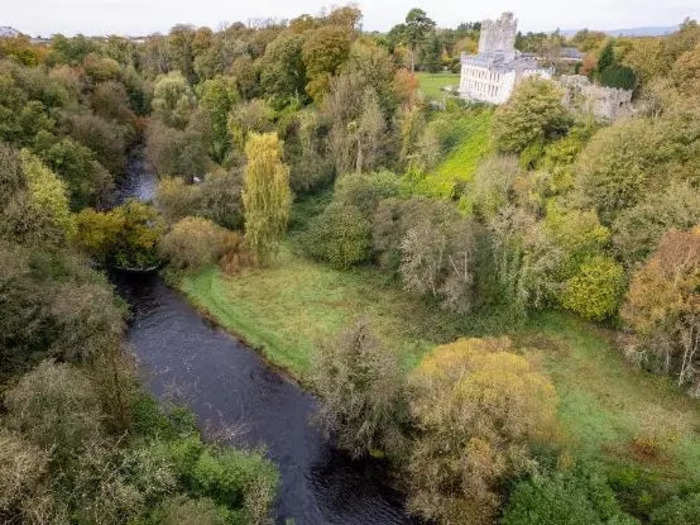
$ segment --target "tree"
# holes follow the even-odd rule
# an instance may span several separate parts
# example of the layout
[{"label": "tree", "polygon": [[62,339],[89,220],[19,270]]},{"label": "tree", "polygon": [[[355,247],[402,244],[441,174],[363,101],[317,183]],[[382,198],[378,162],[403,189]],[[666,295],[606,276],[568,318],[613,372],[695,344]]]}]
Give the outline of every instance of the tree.
[{"label": "tree", "polygon": [[528,479],[517,483],[510,497],[501,522],[502,525],[537,525],[545,523],[553,525],[635,525],[638,521],[622,511],[613,491],[599,467],[593,465],[578,463],[572,469],[543,475],[535,475]]},{"label": "tree", "polygon": [[306,87],[307,94],[314,100],[321,100],[330,86],[330,79],[337,71],[340,66],[347,58],[350,50],[351,40],[351,34],[347,27],[328,25],[319,28],[311,32],[304,42],[302,52],[308,80]]},{"label": "tree", "polygon": [[679,386],[697,381],[700,369],[700,301],[697,293],[700,282],[700,228],[697,227],[687,232],[672,230],[665,234],[656,250],[643,267],[633,274],[621,315],[626,324],[636,332],[637,338],[632,348],[639,356],[642,363],[646,362],[652,365],[657,361],[664,372],[677,374]]},{"label": "tree", "polygon": [[152,102],[152,107],[154,115],[167,125],[173,127],[180,129],[184,129],[195,106],[195,98],[187,81],[179,71],[172,71],[166,75],[162,75],[157,78],[154,87],[154,92]]},{"label": "tree", "polygon": [[589,319],[602,320],[614,314],[617,310],[624,288],[624,269],[612,259],[608,257],[597,255],[582,263],[574,275],[564,283],[561,300],[563,306]]},{"label": "tree", "polygon": [[275,253],[286,229],[292,198],[289,183],[289,169],[282,161],[282,145],[275,133],[258,134],[252,133],[245,146],[247,162],[244,173],[244,185],[242,193],[245,217],[245,236],[247,244],[257,258],[258,264],[266,264]]},{"label": "tree", "polygon": [[406,423],[407,416],[401,371],[395,354],[383,346],[373,334],[367,323],[360,321],[345,329],[333,340],[321,346],[318,351],[318,360],[314,375],[314,384],[321,395],[322,402],[316,420],[324,431],[335,436],[340,447],[349,451],[356,458],[378,451],[395,455],[406,446],[400,427]]},{"label": "tree", "polygon": [[411,72],[415,72],[415,54],[417,49],[425,40],[426,36],[435,26],[435,22],[427,16],[424,10],[417,8],[412,8],[406,16],[403,35],[403,39],[409,47],[411,52]]},{"label": "tree", "polygon": [[562,94],[551,81],[534,77],[522,82],[517,86],[507,103],[499,106],[494,115],[492,132],[496,147],[503,153],[519,153],[532,144],[538,141],[544,142],[565,134],[573,122],[562,104]]},{"label": "tree", "polygon": [[588,204],[596,208],[603,223],[610,225],[621,211],[634,205],[640,200],[651,184],[659,182],[651,175],[666,161],[669,150],[661,145],[670,139],[664,137],[661,125],[647,119],[638,118],[618,122],[609,127],[601,129],[595,134],[579,156],[575,168],[578,186]]},{"label": "tree", "polygon": [[417,428],[417,435],[408,466],[410,490],[409,507],[427,519],[447,523],[461,523],[467,515],[471,523],[489,523],[496,513],[500,500],[497,488],[500,483],[514,474],[526,471],[531,464],[529,444],[549,437],[555,428],[557,397],[553,384],[523,357],[515,354],[508,337],[496,339],[463,339],[437,347],[425,357],[409,378],[414,393],[410,403],[410,410]]},{"label": "tree", "polygon": [[160,251],[167,257],[174,268],[181,269],[196,270],[208,265],[215,264],[226,251],[230,244],[238,244],[235,240],[231,243],[227,238],[238,234],[229,231],[204,218],[198,217],[185,217],[172,226],[171,231],[164,236],[160,244]]},{"label": "tree", "polygon": [[222,163],[226,157],[231,145],[228,129],[228,114],[240,98],[233,78],[219,75],[202,83],[200,89],[200,108],[206,111],[211,128],[210,137],[211,135],[210,155],[217,163]]},{"label": "tree", "polygon": [[281,107],[292,97],[303,95],[306,84],[305,64],[302,55],[302,48],[305,44],[305,39],[301,35],[289,33],[282,33],[266,47],[265,54],[260,60],[261,64],[260,81],[263,88],[267,94],[277,98]]},{"label": "tree", "polygon": [[306,253],[316,258],[328,261],[333,267],[345,270],[356,264],[364,262],[371,256],[371,230],[369,222],[359,209],[354,206],[333,202],[323,212],[311,220],[306,231],[300,241]]}]

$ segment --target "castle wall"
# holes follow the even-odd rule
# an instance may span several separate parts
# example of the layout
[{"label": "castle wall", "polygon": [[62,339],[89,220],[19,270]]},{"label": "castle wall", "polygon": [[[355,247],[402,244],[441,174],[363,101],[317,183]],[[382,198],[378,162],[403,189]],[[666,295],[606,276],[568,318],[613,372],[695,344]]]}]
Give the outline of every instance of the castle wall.
[{"label": "castle wall", "polygon": [[558,82],[565,92],[563,101],[566,106],[574,111],[592,114],[601,119],[612,120],[628,115],[632,112],[631,100],[633,91],[608,87],[592,84],[587,77],[580,75],[564,75],[559,78]]}]

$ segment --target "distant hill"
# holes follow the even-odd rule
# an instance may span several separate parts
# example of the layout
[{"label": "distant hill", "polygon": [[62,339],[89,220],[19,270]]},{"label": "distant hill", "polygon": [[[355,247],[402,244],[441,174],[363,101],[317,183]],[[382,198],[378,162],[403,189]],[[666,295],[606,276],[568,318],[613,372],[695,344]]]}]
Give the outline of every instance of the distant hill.
[{"label": "distant hill", "polygon": [[[679,26],[657,26],[649,27],[627,28],[608,30],[604,30],[605,33],[611,36],[657,36],[666,35],[675,32]],[[560,33],[565,36],[573,36],[578,30],[565,30]]]},{"label": "distant hill", "polygon": [[17,30],[12,27],[8,26],[0,26],[0,37],[12,37],[20,35],[21,33]]}]

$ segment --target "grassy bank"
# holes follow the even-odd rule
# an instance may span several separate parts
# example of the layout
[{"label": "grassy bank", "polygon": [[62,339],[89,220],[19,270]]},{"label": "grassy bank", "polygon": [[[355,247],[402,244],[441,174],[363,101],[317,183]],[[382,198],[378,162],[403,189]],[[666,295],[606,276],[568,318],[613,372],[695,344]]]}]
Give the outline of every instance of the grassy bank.
[{"label": "grassy bank", "polygon": [[480,160],[491,151],[490,138],[491,121],[493,113],[489,110],[473,111],[455,123],[455,129],[459,129],[457,144],[444,159],[416,185],[414,192],[432,197],[449,197],[453,196],[456,186],[471,181],[478,165]]},{"label": "grassy bank", "polygon": [[419,82],[419,88],[425,96],[427,100],[435,100],[440,101],[447,95],[445,91],[442,90],[443,87],[454,86],[458,86],[460,77],[459,74],[447,73],[438,73],[418,72],[416,75]]},{"label": "grassy bank", "polygon": [[[400,356],[403,366],[408,370],[435,344],[453,339],[468,330],[466,324],[384,282],[380,273],[370,269],[341,272],[298,256],[285,247],[276,266],[263,270],[248,270],[232,278],[212,267],[182,280],[181,288],[195,304],[209,313],[224,327],[260,349],[266,358],[303,381],[308,380],[313,364],[314,346],[331,337],[353,320],[361,316],[369,320],[379,337]],[[628,464],[665,479],[680,477],[700,479],[700,414],[696,403],[677,392],[668,379],[632,369],[613,346],[610,334],[593,325],[560,313],[546,313],[535,317],[523,328],[512,334],[514,340],[548,371],[555,383],[560,397],[560,415],[564,436],[575,451],[619,465]]]}]

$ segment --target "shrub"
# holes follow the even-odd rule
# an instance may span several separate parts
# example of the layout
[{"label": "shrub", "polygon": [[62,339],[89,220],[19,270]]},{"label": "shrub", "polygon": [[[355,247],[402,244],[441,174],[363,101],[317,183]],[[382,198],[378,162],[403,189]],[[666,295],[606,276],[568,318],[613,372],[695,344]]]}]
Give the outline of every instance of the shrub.
[{"label": "shrub", "polygon": [[399,180],[396,175],[388,171],[381,171],[367,174],[350,174],[342,176],[337,180],[335,185],[334,200],[345,205],[354,206],[365,217],[369,218],[374,214],[380,201],[387,198],[399,196]]},{"label": "shrub", "polygon": [[579,465],[571,470],[533,477],[517,483],[511,495],[501,521],[502,525],[537,525],[546,523],[553,525],[583,525],[604,524],[635,525],[638,521],[622,511],[604,475],[592,465]]},{"label": "shrub", "polygon": [[164,236],[160,244],[160,249],[164,256],[170,260],[170,264],[177,269],[184,269],[195,270],[214,263],[218,261],[230,243],[227,238],[236,234],[218,226],[209,220],[197,217],[186,217],[175,224],[169,233]]},{"label": "shrub", "polygon": [[319,347],[318,361],[314,376],[314,383],[322,400],[316,420],[325,432],[334,436],[340,447],[346,449],[356,458],[378,450],[395,456],[406,446],[400,428],[406,421],[406,410],[401,371],[395,354],[383,346],[372,333],[365,322],[360,321],[340,333],[335,339]]},{"label": "shrub", "polygon": [[275,498],[278,476],[276,468],[258,452],[246,452],[234,449],[219,450],[206,449],[200,456],[193,468],[192,475],[197,490],[203,495],[212,499],[218,503],[242,510],[241,522],[256,525],[265,523]]},{"label": "shrub", "polygon": [[494,115],[492,131],[496,147],[503,153],[518,153],[522,151],[529,145],[538,141],[548,141],[564,134],[573,122],[562,104],[562,95],[551,81],[537,78],[530,78],[518,85],[508,102],[497,109]]},{"label": "shrub", "polygon": [[602,320],[614,314],[617,310],[624,289],[625,277],[623,268],[612,259],[606,256],[597,255],[582,263],[574,276],[567,280],[563,288],[561,302],[564,307],[588,319]]},{"label": "shrub", "polygon": [[313,218],[301,238],[301,244],[306,253],[315,258],[327,261],[334,267],[340,269],[345,269],[368,260],[371,254],[370,224],[362,213],[355,206],[342,204],[335,202],[327,206],[323,213]]},{"label": "shrub", "polygon": [[487,219],[493,216],[496,212],[510,201],[513,184],[516,178],[522,175],[517,158],[512,156],[491,156],[480,163],[475,173],[474,178],[467,196],[475,212],[483,218]]},{"label": "shrub", "polygon": [[675,496],[665,504],[652,512],[650,521],[654,525],[683,525],[700,522],[700,493],[692,493],[683,498]]},{"label": "shrub", "polygon": [[53,459],[61,463],[84,448],[88,442],[96,440],[103,434],[102,421],[103,416],[99,401],[92,385],[86,375],[68,364],[59,364],[47,359],[21,378],[18,384],[6,392],[5,401],[8,411],[6,422],[9,428],[22,433],[29,437],[33,443],[45,450],[52,450]]},{"label": "shrub", "polygon": [[29,442],[17,433],[0,428],[0,471],[4,472],[0,480],[0,519],[11,521],[15,518],[19,521],[29,521],[32,511],[31,504],[35,503],[34,496],[43,492],[48,488],[43,485],[49,470],[49,463],[50,455],[46,450]]},{"label": "shrub", "polygon": [[121,268],[140,270],[151,268],[159,263],[158,243],[164,230],[164,223],[154,207],[135,201],[130,201],[107,212],[97,212],[89,208],[81,211],[76,220],[78,226],[75,241],[79,247],[92,256]]},{"label": "shrub", "polygon": [[410,407],[417,429],[416,439],[407,469],[410,487],[409,507],[427,519],[448,523],[459,523],[468,515],[471,523],[489,523],[501,502],[497,487],[507,478],[526,469],[530,463],[528,443],[549,437],[555,426],[557,397],[553,385],[524,358],[513,353],[510,340],[505,337],[497,339],[464,339],[437,347],[421,361],[410,377],[413,395]]},{"label": "shrub", "polygon": [[182,495],[168,499],[155,514],[154,512],[153,523],[158,523],[164,525],[229,525],[232,521],[232,517],[230,512],[224,507],[216,505],[210,498],[197,498],[195,499]]}]

